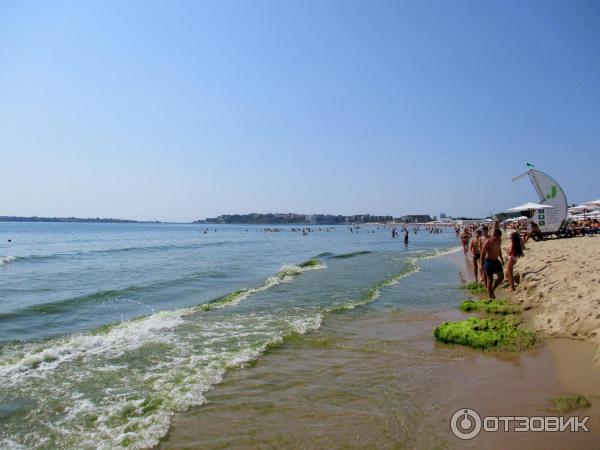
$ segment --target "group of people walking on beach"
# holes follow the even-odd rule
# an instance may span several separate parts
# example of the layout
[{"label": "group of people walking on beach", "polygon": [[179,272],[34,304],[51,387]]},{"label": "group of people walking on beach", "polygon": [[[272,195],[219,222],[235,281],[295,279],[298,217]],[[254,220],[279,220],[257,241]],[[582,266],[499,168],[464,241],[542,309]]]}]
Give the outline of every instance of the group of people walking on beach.
[{"label": "group of people walking on beach", "polygon": [[524,256],[523,251],[524,247],[520,233],[514,232],[508,235],[508,244],[505,250],[507,255],[506,271],[504,269],[505,262],[502,250],[502,232],[496,220],[493,225],[491,235],[488,225],[475,225],[463,227],[460,238],[465,256],[470,252],[472,259],[473,274],[476,282],[480,280],[485,284],[490,299],[496,298],[494,293],[496,288],[504,281],[506,272],[506,277],[509,284],[509,291],[514,291],[515,287],[513,270],[518,258]]}]

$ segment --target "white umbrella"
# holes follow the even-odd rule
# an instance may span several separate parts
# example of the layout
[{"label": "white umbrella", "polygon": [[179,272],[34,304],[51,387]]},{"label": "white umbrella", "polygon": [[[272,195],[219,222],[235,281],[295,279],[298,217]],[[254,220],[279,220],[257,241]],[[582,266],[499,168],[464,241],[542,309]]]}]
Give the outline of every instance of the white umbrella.
[{"label": "white umbrella", "polygon": [[581,204],[576,206],[569,209],[570,212],[573,213],[578,214],[583,213],[585,219],[586,214],[589,215],[590,211],[592,211],[599,208],[596,206],[592,204]]},{"label": "white umbrella", "polygon": [[590,211],[593,210],[600,208],[600,205],[596,205],[591,202],[589,203],[585,203],[578,205],[574,207],[575,209],[584,210]]},{"label": "white umbrella", "polygon": [[600,207],[600,199],[592,201],[588,202],[585,202],[584,205],[593,206],[595,206]]},{"label": "white umbrella", "polygon": [[521,205],[508,209],[508,211],[517,212],[531,210],[543,209],[550,208],[554,208],[553,206],[529,202],[522,205]]},{"label": "white umbrella", "polygon": [[596,210],[596,211],[591,212],[586,215],[589,217],[600,217],[600,210]]}]

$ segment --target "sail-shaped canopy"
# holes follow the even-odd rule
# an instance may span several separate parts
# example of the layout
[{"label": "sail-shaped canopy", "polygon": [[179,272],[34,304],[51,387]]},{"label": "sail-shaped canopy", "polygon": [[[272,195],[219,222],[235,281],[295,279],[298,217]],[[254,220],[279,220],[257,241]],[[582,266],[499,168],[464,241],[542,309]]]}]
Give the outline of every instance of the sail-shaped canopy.
[{"label": "sail-shaped canopy", "polygon": [[542,209],[536,209],[536,214],[533,219],[538,223],[541,232],[553,232],[559,229],[567,216],[567,210],[568,206],[566,196],[559,184],[552,177],[535,169],[531,169],[526,172],[513,179],[514,182],[528,175],[539,198],[539,203],[551,207]]}]

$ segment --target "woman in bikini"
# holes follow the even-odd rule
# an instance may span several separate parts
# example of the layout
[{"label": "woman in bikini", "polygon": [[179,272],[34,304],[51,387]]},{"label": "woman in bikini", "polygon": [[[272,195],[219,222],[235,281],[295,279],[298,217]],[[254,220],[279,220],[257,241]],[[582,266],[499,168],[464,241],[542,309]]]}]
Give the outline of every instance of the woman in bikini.
[{"label": "woman in bikini", "polygon": [[514,265],[516,264],[517,258],[524,256],[520,236],[518,232],[515,232],[510,235],[509,244],[507,248],[508,260],[506,271],[506,275],[510,285],[509,291],[511,292],[515,290],[513,271]]}]

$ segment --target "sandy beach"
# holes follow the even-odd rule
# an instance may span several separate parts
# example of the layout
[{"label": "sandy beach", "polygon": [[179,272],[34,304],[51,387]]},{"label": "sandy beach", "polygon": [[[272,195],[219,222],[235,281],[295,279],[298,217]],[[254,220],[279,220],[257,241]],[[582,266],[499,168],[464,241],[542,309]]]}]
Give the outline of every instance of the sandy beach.
[{"label": "sandy beach", "polygon": [[520,274],[521,281],[517,287],[513,300],[530,309],[531,324],[537,331],[549,336],[589,341],[595,348],[593,361],[596,369],[600,369],[600,257],[600,237],[581,237],[570,239],[554,240],[542,242],[528,241],[525,257],[519,259],[514,272]]}]

